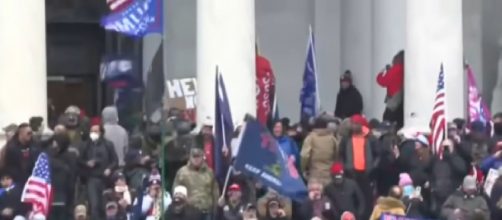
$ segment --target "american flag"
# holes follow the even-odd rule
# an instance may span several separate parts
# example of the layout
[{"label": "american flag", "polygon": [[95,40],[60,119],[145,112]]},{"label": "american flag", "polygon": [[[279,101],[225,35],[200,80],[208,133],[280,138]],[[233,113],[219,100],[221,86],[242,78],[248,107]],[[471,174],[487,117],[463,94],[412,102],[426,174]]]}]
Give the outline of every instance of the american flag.
[{"label": "american flag", "polygon": [[51,204],[51,196],[52,192],[51,185],[51,175],[49,165],[49,161],[48,157],[46,153],[41,153],[38,158],[35,164],[32,174],[28,179],[26,183],[22,194],[21,201],[25,203],[31,203],[33,206],[32,214],[36,214],[39,213],[48,216],[49,208]]},{"label": "american flag", "polygon": [[134,0],[106,0],[107,3],[109,7],[112,12],[120,11],[130,5],[133,1]]},{"label": "american flag", "polygon": [[445,111],[446,105],[445,91],[444,82],[444,75],[443,66],[441,63],[441,67],[439,75],[436,93],[432,115],[431,122],[431,138],[432,150],[434,154],[441,153],[439,150],[442,142],[445,138],[446,129],[447,123]]}]

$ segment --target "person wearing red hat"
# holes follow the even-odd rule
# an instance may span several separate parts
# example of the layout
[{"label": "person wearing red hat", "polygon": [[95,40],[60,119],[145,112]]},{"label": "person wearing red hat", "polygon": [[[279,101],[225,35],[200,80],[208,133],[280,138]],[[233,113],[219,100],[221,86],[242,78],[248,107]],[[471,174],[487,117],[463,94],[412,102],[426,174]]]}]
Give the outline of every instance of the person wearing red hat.
[{"label": "person wearing red hat", "polygon": [[229,186],[227,192],[228,200],[223,196],[218,200],[219,212],[220,219],[225,220],[238,220],[243,218],[242,214],[245,209],[245,205],[242,200],[242,191],[240,185],[234,183]]},{"label": "person wearing red hat", "polygon": [[335,162],[331,167],[332,180],[325,188],[324,193],[328,199],[330,203],[330,211],[326,214],[330,215],[328,219],[340,219],[341,215],[345,212],[349,212],[353,213],[358,217],[355,219],[365,219],[361,217],[366,211],[367,207],[365,199],[363,194],[360,188],[356,182],[350,178],[345,177],[344,171],[344,167],[343,163],[339,162]]},{"label": "person wearing red hat", "polygon": [[[371,201],[373,201],[373,191],[370,182],[371,182],[370,175],[374,170],[379,162],[378,145],[378,140],[370,134],[369,125],[366,119],[361,115],[353,115],[351,118],[351,134],[347,137],[342,138],[340,145],[340,155],[344,163],[347,174],[357,182],[365,197],[367,207],[372,206]],[[370,213],[368,212],[361,218],[367,219]]]},{"label": "person wearing red hat", "polygon": [[360,93],[357,88],[353,84],[352,79],[352,75],[350,70],[346,70],[344,74],[340,78],[340,88],[339,92],[337,96],[335,111],[335,116],[343,119],[348,118],[355,114],[361,114],[363,109],[363,102],[362,97]]}]

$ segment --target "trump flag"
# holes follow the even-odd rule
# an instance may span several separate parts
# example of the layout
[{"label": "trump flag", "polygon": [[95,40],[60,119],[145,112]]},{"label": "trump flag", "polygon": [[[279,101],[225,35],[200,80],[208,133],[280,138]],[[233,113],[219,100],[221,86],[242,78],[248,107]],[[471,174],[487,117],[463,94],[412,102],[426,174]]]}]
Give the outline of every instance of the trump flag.
[{"label": "trump flag", "polygon": [[275,138],[271,135],[269,131],[254,118],[249,118],[246,123],[242,131],[241,141],[238,153],[235,160],[234,168],[242,172],[246,175],[256,178],[266,186],[271,188],[283,195],[297,201],[303,201],[307,196],[307,189],[298,171],[295,166],[295,161],[294,157],[288,157],[284,151],[280,148],[278,143]]}]

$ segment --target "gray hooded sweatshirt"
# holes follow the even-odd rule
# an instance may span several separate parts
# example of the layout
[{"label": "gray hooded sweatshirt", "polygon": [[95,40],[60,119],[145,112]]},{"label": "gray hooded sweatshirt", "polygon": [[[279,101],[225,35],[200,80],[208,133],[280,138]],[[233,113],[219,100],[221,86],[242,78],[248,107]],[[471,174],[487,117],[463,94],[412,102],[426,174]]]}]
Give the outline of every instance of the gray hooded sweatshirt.
[{"label": "gray hooded sweatshirt", "polygon": [[114,144],[114,148],[118,158],[119,166],[124,166],[124,158],[127,150],[128,144],[128,136],[127,132],[123,127],[118,124],[119,119],[118,116],[117,108],[113,106],[109,106],[104,108],[102,112],[102,118],[105,131],[105,138]]}]

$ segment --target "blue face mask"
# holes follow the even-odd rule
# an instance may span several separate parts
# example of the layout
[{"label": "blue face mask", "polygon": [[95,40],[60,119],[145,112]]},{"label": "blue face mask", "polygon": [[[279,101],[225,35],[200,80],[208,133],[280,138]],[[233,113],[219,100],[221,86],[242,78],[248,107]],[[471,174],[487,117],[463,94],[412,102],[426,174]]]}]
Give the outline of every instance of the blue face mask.
[{"label": "blue face mask", "polygon": [[404,187],[403,190],[403,196],[406,196],[404,197],[408,196],[408,197],[412,195],[413,194],[415,190],[413,186],[412,185],[408,185]]}]

